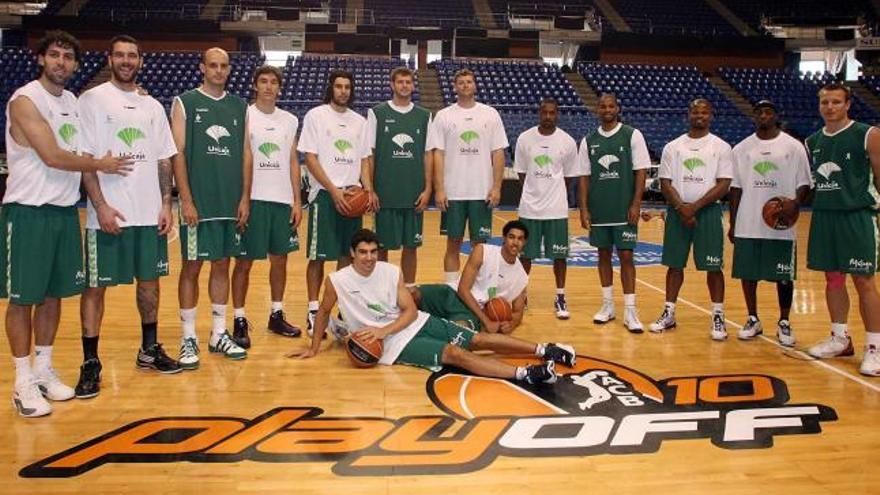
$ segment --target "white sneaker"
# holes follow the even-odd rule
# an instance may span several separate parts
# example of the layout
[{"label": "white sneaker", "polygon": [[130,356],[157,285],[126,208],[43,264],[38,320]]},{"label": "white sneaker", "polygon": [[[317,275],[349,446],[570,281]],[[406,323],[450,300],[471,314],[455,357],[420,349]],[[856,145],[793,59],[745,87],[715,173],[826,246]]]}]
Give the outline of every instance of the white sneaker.
[{"label": "white sneaker", "polygon": [[570,313],[567,308],[567,303],[564,295],[557,295],[554,304],[555,314],[556,318],[562,320],[566,320],[570,318]]},{"label": "white sneaker", "polygon": [[724,318],[723,313],[714,313],[712,317],[712,324],[710,334],[711,339],[717,341],[723,341],[727,339],[728,335]]},{"label": "white sneaker", "polygon": [[350,334],[350,331],[344,321],[331,317],[328,323],[328,331],[332,334],[336,341],[340,342],[344,342],[346,338],[348,338]]},{"label": "white sneaker", "polygon": [[20,415],[24,417],[31,418],[45,416],[52,412],[52,407],[44,397],[37,385],[35,379],[24,383],[15,385],[12,400],[14,406]]},{"label": "white sneaker", "polygon": [[643,333],[643,325],[639,318],[638,313],[635,307],[626,307],[624,313],[624,325],[630,333]]},{"label": "white sneaker", "polygon": [[193,337],[184,337],[181,341],[178,363],[185,370],[191,370],[199,368],[199,349],[198,340]]},{"label": "white sneaker", "polygon": [[313,337],[316,316],[318,311],[316,310],[309,310],[307,313],[307,333],[309,337]]},{"label": "white sneaker", "polygon": [[593,322],[599,324],[604,324],[616,319],[615,308],[613,301],[609,301],[605,300],[600,310],[593,317]]},{"label": "white sneaker", "polygon": [[738,332],[738,338],[741,340],[751,340],[758,336],[763,334],[763,328],[760,320],[753,316],[749,316],[748,320]]},{"label": "white sneaker", "polygon": [[54,368],[50,367],[44,370],[34,370],[34,382],[44,397],[53,401],[64,401],[72,399],[76,394],[73,388],[64,384],[58,376]]},{"label": "white sneaker", "polygon": [[795,347],[796,341],[789,320],[782,319],[784,320],[779,320],[777,327],[777,338],[780,345],[787,347]]},{"label": "white sneaker", "polygon": [[669,311],[668,307],[664,307],[662,314],[650,325],[649,330],[654,333],[661,333],[667,330],[670,330],[676,327],[674,312]]},{"label": "white sneaker", "polygon": [[869,376],[880,376],[880,349],[872,345],[866,345],[864,355],[859,370],[861,374]]},{"label": "white sneaker", "polygon": [[239,360],[247,358],[247,351],[234,342],[227,332],[224,331],[222,334],[212,334],[211,338],[209,341],[209,352],[214,353],[220,353],[232,360]]},{"label": "white sneaker", "polygon": [[807,350],[808,354],[818,359],[848,356],[854,355],[854,350],[851,337],[839,337],[832,334],[830,337],[814,345]]}]

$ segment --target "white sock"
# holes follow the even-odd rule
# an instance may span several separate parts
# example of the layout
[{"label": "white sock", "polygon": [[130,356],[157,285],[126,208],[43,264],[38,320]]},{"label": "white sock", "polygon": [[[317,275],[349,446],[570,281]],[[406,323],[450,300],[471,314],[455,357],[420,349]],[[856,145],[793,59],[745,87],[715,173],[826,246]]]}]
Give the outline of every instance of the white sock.
[{"label": "white sock", "polygon": [[195,307],[188,309],[180,309],[179,313],[181,321],[183,338],[197,338],[195,329],[197,308]]},{"label": "white sock", "polygon": [[865,337],[866,335],[866,344],[870,346],[874,346],[876,349],[880,349],[880,332],[866,332]]},{"label": "white sock", "polygon": [[35,356],[33,366],[33,371],[37,374],[43,371],[47,371],[51,366],[52,346],[43,346],[35,345]]},{"label": "white sock", "polygon": [[723,313],[723,303],[716,303],[712,302],[712,308],[713,314],[719,314]]},{"label": "white sock", "polygon": [[244,318],[246,317],[245,308],[241,307],[243,308],[234,308],[234,318]]},{"label": "white sock", "polygon": [[15,384],[26,384],[33,378],[33,374],[30,361],[30,356],[26,356],[18,358],[13,357],[13,360],[15,368]]},{"label": "white sock", "polygon": [[674,315],[675,313],[676,303],[674,302],[665,302],[664,306],[667,311],[670,315]]},{"label": "white sock", "polygon": [[319,308],[319,301],[309,301],[308,304],[308,312],[313,312],[311,311],[317,312]]},{"label": "white sock", "polygon": [[515,379],[520,381],[524,380],[527,374],[527,372],[526,367],[522,366],[518,367],[516,367],[515,375]]},{"label": "white sock", "polygon": [[405,283],[405,287],[410,290],[417,286],[417,284],[413,283]]},{"label": "white sock", "polygon": [[212,319],[213,323],[212,334],[223,334],[226,330],[226,305],[222,304],[212,304]]},{"label": "white sock", "polygon": [[623,298],[625,307],[627,308],[631,308],[635,307],[635,295],[634,293],[632,294],[624,294]]},{"label": "white sock", "polygon": [[449,285],[453,285],[457,284],[459,279],[459,275],[458,271],[454,271],[450,272],[444,272],[444,279],[445,283]]},{"label": "white sock", "polygon": [[832,333],[833,335],[841,338],[845,338],[849,337],[848,330],[848,325],[845,323],[836,323],[832,322],[831,327]]},{"label": "white sock", "polygon": [[277,311],[282,311],[283,309],[283,302],[281,301],[272,301],[271,304],[271,312],[273,313]]},{"label": "white sock", "polygon": [[602,287],[601,289],[602,291],[603,301],[608,302],[612,302],[613,300],[613,286],[609,286],[607,287]]},{"label": "white sock", "polygon": [[545,353],[546,349],[546,345],[544,344],[537,344],[536,347],[535,352],[535,356],[538,357],[543,357]]},{"label": "white sock", "polygon": [[557,288],[556,291],[557,296],[564,296],[565,294],[565,288]]}]

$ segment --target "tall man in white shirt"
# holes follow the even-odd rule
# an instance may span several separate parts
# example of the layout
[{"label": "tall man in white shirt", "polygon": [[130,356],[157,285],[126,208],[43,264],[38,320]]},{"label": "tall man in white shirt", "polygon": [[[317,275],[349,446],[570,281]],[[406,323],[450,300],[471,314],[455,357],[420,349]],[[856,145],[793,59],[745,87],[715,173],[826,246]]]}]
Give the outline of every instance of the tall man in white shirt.
[{"label": "tall man in white shirt", "polygon": [[241,253],[236,259],[231,281],[234,316],[233,340],[240,346],[246,349],[250,347],[249,323],[246,317],[245,306],[251,268],[254,260],[269,258],[270,267],[269,278],[271,306],[267,324],[268,330],[281,336],[296,337],[302,333],[299,328],[287,322],[283,310],[283,300],[287,278],[287,254],[299,249],[297,230],[302,217],[300,195],[301,176],[296,151],[296,134],[299,123],[297,117],[275,106],[283,83],[283,73],[275,66],[263,65],[256,70],[253,77],[255,102],[246,109],[250,147],[243,152],[252,156],[253,176],[249,221],[241,240]]},{"label": "tall man in white shirt", "polygon": [[139,44],[133,37],[122,35],[111,39],[109,61],[111,80],[82,93],[79,102],[82,128],[81,149],[86,156],[97,156],[109,149],[115,156],[130,157],[137,167],[126,177],[88,172],[83,174],[83,183],[89,197],[86,227],[86,288],[81,299],[83,361],[76,390],[77,398],[94,398],[100,391],[101,362],[98,357],[98,343],[104,311],[105,294],[108,287],[136,282],[136,304],[141,320],[142,339],[136,362],[137,367],[168,374],[182,371],[177,361],[168,357],[157,339],[157,324],[160,289],[159,278],[169,274],[167,235],[172,230],[171,191],[173,174],[171,160],[177,151],[164,109],[160,103],[150,96],[139,94],[136,81],[142,62]]},{"label": "tall man in white shirt", "polygon": [[553,260],[553,269],[556,285],[556,297],[553,306],[558,319],[568,319],[570,315],[565,297],[565,287],[569,247],[567,183],[583,172],[578,167],[576,142],[568,133],[557,127],[558,113],[558,102],[551,97],[541,101],[539,109],[539,125],[526,130],[517,138],[514,167],[522,183],[522,192],[518,210],[519,217],[529,231],[521,260],[526,273],[530,272],[532,259],[540,257],[542,244],[544,256]]},{"label": "tall man in white shirt", "polygon": [[637,228],[646,172],[651,165],[650,158],[644,137],[640,131],[619,121],[620,109],[616,95],[604,94],[599,99],[597,112],[602,125],[581,140],[578,163],[586,169],[579,182],[579,202],[582,227],[589,229],[590,242],[599,252],[598,272],[602,289],[603,305],[593,318],[594,323],[604,324],[616,318],[613,297],[612,249],[616,246],[621,268],[620,273],[624,297],[624,325],[631,333],[643,333],[643,326],[638,316],[635,300],[636,273],[633,255],[637,242]]},{"label": "tall man in white shirt", "polygon": [[744,297],[749,315],[748,319],[738,333],[740,340],[751,340],[764,332],[757,310],[757,286],[759,280],[775,281],[780,312],[776,335],[781,345],[794,347],[795,339],[789,320],[796,273],[796,229],[776,230],[766,225],[763,216],[763,205],[772,198],[780,196],[795,200],[784,207],[797,208],[809,193],[812,182],[809,162],[804,145],[778,128],[776,105],[766,99],[755,103],[753,114],[757,130],[733,148],[734,177],[730,188],[730,225],[728,237],[734,245],[732,276],[741,280]]},{"label": "tall man in white shirt", "polygon": [[661,188],[667,203],[667,212],[664,234],[662,264],[667,266],[666,283],[666,301],[662,315],[650,325],[651,332],[662,332],[676,327],[675,306],[684,277],[684,270],[693,244],[694,259],[697,270],[707,272],[707,283],[712,303],[712,323],[709,336],[714,340],[726,340],[727,334],[723,310],[724,293],[723,258],[724,237],[721,208],[717,201],[727,193],[733,174],[731,146],[710,132],[713,105],[706,99],[696,99],[689,104],[688,116],[690,128],[688,132],[667,144],[663,150],[659,173]]},{"label": "tall man in white shirt", "polygon": [[356,95],[353,75],[345,71],[335,70],[330,73],[323,104],[312,109],[305,115],[302,132],[297,149],[304,154],[307,168],[313,180],[309,198],[307,253],[308,260],[306,277],[308,302],[307,329],[311,336],[314,328],[314,319],[319,307],[319,294],[324,276],[324,262],[333,260],[337,261],[337,271],[351,263],[348,246],[351,236],[362,226],[362,219],[343,216],[350,211],[345,198],[349,188],[360,184],[362,175],[362,134],[365,118],[351,109]]},{"label": "tall man in white shirt", "polygon": [[[15,373],[12,403],[22,417],[38,417],[50,414],[53,408],[46,399],[60,401],[72,399],[75,395],[74,389],[64,384],[52,366],[52,350],[60,319],[60,300],[80,293],[85,284],[79,219],[76,203],[80,197],[81,172],[99,172],[124,176],[132,170],[132,160],[106,154],[100,159],[77,155],[80,129],[76,97],[64,88],[76,69],[81,54],[79,42],[65,31],[49,31],[40,41],[36,50],[38,63],[42,69],[39,78],[17,89],[10,98],[7,108],[6,141],[9,175],[0,218],[5,234],[0,237],[0,297],[9,298],[5,319],[6,335],[10,346]],[[34,362],[30,358],[32,340],[34,345]]]},{"label": "tall man in white shirt", "polygon": [[495,109],[475,100],[477,88],[474,73],[468,69],[460,69],[454,76],[454,90],[457,96],[457,102],[439,111],[436,115],[428,141],[428,149],[434,149],[435,202],[443,213],[441,217],[441,234],[448,236],[444,261],[445,282],[456,283],[460,266],[460,252],[466,224],[469,231],[469,238],[472,243],[485,242],[491,238],[492,228],[492,210],[500,201],[504,164],[504,151],[508,143],[501,117]]}]

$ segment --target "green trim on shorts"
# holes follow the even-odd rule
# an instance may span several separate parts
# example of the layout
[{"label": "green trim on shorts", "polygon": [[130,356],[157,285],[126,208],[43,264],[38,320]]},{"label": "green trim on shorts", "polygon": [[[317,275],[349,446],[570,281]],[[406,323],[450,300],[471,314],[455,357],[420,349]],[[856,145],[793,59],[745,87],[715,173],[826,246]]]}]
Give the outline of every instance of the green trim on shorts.
[{"label": "green trim on shorts", "polygon": [[309,218],[307,242],[308,246],[308,259],[325,261],[334,260],[349,256],[351,239],[355,232],[362,227],[362,218],[348,218],[338,212],[327,190],[320,190],[315,199],[309,207]]},{"label": "green trim on shorts", "polygon": [[463,239],[466,223],[468,228],[469,240],[475,243],[486,242],[492,238],[492,210],[484,200],[449,200],[447,210],[441,214],[440,234],[453,239]]},{"label": "green trim on shorts", "polygon": [[0,210],[0,224],[5,225],[5,235],[0,236],[0,262],[4,265],[0,271],[0,297],[9,298],[10,304],[27,305],[42,304],[46,298],[65,298],[81,293],[86,280],[83,268],[82,243],[78,211],[75,206],[65,207],[51,205],[33,206],[10,203],[2,206]]},{"label": "green trim on shorts", "polygon": [[152,281],[168,275],[169,269],[167,246],[167,237],[158,235],[158,226],[125,226],[117,236],[95,229],[86,229],[86,273],[87,285],[91,288],[130,284],[136,279],[140,281]]},{"label": "green trim on shorts", "polygon": [[839,272],[860,275],[873,275],[878,269],[878,244],[879,240],[877,212],[865,208],[864,210],[814,210],[811,218],[807,258],[807,265],[810,269],[827,272]]},{"label": "green trim on shorts", "polygon": [[737,238],[734,244],[732,278],[750,281],[792,281],[796,279],[796,269],[797,265],[796,254],[797,250],[795,241],[779,239]]},{"label": "green trim on shorts", "polygon": [[375,228],[379,241],[379,248],[385,250],[398,250],[402,248],[415,249],[422,246],[423,240],[423,213],[416,213],[414,208],[383,208],[378,209],[375,215]]},{"label": "green trim on shorts", "polygon": [[525,224],[529,232],[529,237],[523,249],[521,257],[528,259],[546,258],[551,259],[566,259],[570,251],[568,227],[568,219],[528,219],[522,217],[518,219]]},{"label": "green trim on shorts", "polygon": [[238,230],[235,220],[226,219],[218,220],[202,220],[195,227],[184,224],[180,226],[180,234],[181,254],[184,261],[212,261],[234,257],[239,255],[241,251],[241,235]]},{"label": "green trim on shorts", "polygon": [[443,366],[442,355],[446,345],[454,345],[466,350],[470,349],[471,343],[477,332],[464,327],[447,320],[430,315],[422,327],[404,348],[394,364],[404,364],[428,369],[436,372]]},{"label": "green trim on shorts", "polygon": [[635,250],[638,239],[638,230],[637,226],[628,224],[622,225],[611,225],[591,226],[589,236],[589,241],[592,246],[598,249],[610,249],[616,246],[618,250]]},{"label": "green trim on shorts", "polygon": [[724,235],[722,221],[722,211],[720,205],[716,203],[707,206],[698,211],[696,217],[697,225],[691,229],[684,226],[677,211],[670,207],[667,208],[661,264],[671,268],[685,268],[692,246],[696,268],[700,271],[721,271],[723,267],[723,251]]},{"label": "green trim on shorts", "polygon": [[241,235],[241,248],[239,256],[251,260],[266,259],[269,254],[277,256],[284,256],[299,249],[299,240],[297,232],[290,222],[292,208],[290,204],[257,200],[252,200],[247,228]]}]

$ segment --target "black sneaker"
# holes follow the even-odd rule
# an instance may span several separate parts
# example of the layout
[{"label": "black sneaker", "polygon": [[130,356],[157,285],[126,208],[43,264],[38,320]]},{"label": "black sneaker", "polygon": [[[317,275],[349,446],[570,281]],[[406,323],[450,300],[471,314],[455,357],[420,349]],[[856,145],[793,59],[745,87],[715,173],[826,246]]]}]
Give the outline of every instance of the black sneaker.
[{"label": "black sneaker", "polygon": [[544,384],[552,384],[556,382],[558,378],[558,376],[555,371],[555,363],[552,361],[546,361],[545,363],[527,366],[525,381],[530,384],[534,385],[543,383]]},{"label": "black sneaker", "polygon": [[155,343],[146,350],[140,349],[137,356],[136,364],[138,368],[155,370],[163,374],[174,374],[182,371],[183,369],[176,360],[171,359],[164,351],[160,343]]},{"label": "black sneaker", "polygon": [[274,333],[286,337],[300,337],[302,333],[301,329],[291,324],[285,320],[283,310],[276,310],[271,313],[268,321],[267,328]]},{"label": "black sneaker", "polygon": [[575,366],[576,358],[575,350],[572,346],[565,344],[548,343],[545,347],[545,351],[543,357],[556,363],[570,367]]},{"label": "black sneaker", "polygon": [[249,329],[250,325],[248,320],[243,317],[234,317],[234,326],[232,340],[240,347],[244,349],[248,349],[251,347],[251,343],[249,335]]},{"label": "black sneaker", "polygon": [[76,398],[83,399],[93,398],[99,394],[100,388],[101,374],[102,366],[100,362],[96,357],[83,362],[80,368],[80,375],[79,380],[75,388],[75,394]]}]

